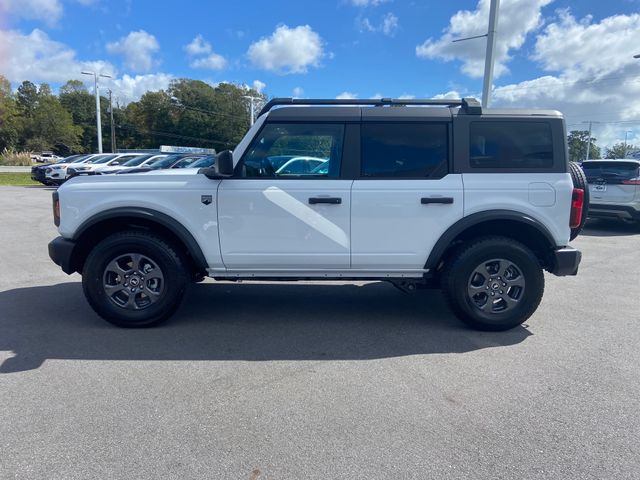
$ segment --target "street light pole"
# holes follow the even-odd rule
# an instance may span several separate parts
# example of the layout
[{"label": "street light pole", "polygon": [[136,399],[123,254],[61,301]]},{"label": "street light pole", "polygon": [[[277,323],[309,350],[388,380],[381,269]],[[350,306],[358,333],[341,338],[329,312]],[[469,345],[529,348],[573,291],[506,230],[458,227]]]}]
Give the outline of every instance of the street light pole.
[{"label": "street light pole", "polygon": [[100,101],[98,81],[98,77],[111,78],[111,75],[101,74],[97,74],[96,72],[88,71],[82,71],[81,73],[85,75],[93,75],[94,79],[94,85],[96,101],[96,117],[97,133],[98,153],[103,153],[102,142],[101,115],[100,108]]},{"label": "street light pole", "polygon": [[487,39],[485,65],[483,89],[482,102],[483,108],[487,108],[490,103],[491,88],[492,84],[495,58],[494,55],[496,39],[496,33],[498,21],[499,4],[501,0],[491,0],[489,19],[489,27]]},{"label": "street light pole", "polygon": [[624,146],[623,154],[623,158],[626,158],[627,154],[627,137],[628,133],[633,133],[633,131],[625,131]]},{"label": "street light pole", "polygon": [[494,55],[498,21],[500,0],[491,0],[490,7],[488,33],[465,38],[456,39],[452,40],[453,43],[481,38],[487,37],[485,64],[482,100],[482,108],[488,107],[490,103],[491,89],[492,84],[495,59]]},{"label": "street light pole", "polygon": [[116,146],[115,129],[113,113],[112,94],[112,90],[110,89],[108,90],[109,96],[109,104],[110,118],[111,140],[111,147],[112,153],[116,153]]},{"label": "street light pole", "polygon": [[245,95],[242,97],[250,100],[250,124],[252,127],[255,122],[255,101],[260,100],[260,97],[258,97],[247,95]]}]

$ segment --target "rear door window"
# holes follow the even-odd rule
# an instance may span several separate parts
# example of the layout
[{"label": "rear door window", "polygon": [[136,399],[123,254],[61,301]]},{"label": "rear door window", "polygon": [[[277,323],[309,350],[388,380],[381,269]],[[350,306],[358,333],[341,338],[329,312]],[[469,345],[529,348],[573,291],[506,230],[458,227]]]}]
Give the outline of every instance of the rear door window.
[{"label": "rear door window", "polygon": [[423,179],[435,177],[439,178],[446,174],[448,157],[448,145],[447,124],[441,123],[364,123],[361,130],[362,150],[361,176],[365,178],[410,178]]},{"label": "rear door window", "polygon": [[488,121],[470,123],[469,154],[471,169],[540,169],[553,167],[553,141],[551,127],[548,123],[520,121],[516,122]]}]

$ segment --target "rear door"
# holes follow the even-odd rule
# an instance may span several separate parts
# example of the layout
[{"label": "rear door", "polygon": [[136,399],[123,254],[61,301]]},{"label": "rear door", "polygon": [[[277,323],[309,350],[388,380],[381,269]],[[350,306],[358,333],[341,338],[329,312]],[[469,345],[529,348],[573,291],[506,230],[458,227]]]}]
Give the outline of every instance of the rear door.
[{"label": "rear door", "polygon": [[583,163],[583,169],[586,175],[590,188],[591,199],[594,203],[607,204],[605,203],[618,204],[630,203],[634,201],[638,187],[639,167],[640,163],[636,161],[614,160],[604,160],[600,161],[587,161]]},{"label": "rear door", "polygon": [[463,188],[461,174],[448,174],[451,130],[450,112],[443,109],[434,110],[434,118],[425,119],[424,109],[405,109],[402,117],[394,118],[382,109],[363,109],[363,121],[361,129],[361,160],[359,176],[352,187],[352,269],[391,272],[421,272],[433,247],[444,231],[463,216]]},{"label": "rear door", "polygon": [[[350,262],[350,192],[352,180],[342,180],[340,176],[346,127],[344,123],[299,122],[295,123],[267,123],[258,134],[238,164],[234,178],[222,180],[218,190],[220,244],[224,264],[227,269],[296,274],[302,271],[335,269],[347,270]],[[296,174],[282,168],[282,159],[299,158],[298,163],[327,164],[328,168],[322,172],[313,172],[313,168],[301,168]]]}]

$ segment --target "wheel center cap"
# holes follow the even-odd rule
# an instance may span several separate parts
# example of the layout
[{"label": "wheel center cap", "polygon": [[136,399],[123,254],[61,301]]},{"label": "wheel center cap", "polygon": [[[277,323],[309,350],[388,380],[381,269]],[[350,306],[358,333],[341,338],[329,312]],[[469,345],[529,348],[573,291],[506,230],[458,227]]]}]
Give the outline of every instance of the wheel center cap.
[{"label": "wheel center cap", "polygon": [[140,282],[138,278],[136,277],[132,277],[130,280],[130,284],[135,287],[136,286],[138,286]]},{"label": "wheel center cap", "polygon": [[492,285],[492,289],[497,290],[499,288],[499,284],[497,283],[493,283]]}]

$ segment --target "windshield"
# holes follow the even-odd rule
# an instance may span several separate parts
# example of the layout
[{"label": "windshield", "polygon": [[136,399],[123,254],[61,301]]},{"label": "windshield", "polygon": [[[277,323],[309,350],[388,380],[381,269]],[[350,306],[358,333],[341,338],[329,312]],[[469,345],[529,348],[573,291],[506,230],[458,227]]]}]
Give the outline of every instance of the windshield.
[{"label": "windshield", "polygon": [[83,155],[78,158],[73,160],[70,162],[68,163],[77,163],[82,162],[88,159],[91,155]]},{"label": "windshield", "polygon": [[108,162],[113,159],[118,155],[114,154],[108,154],[106,155],[102,155],[94,159],[91,159],[90,162],[92,164],[103,164]]},{"label": "windshield", "polygon": [[181,157],[177,156],[170,156],[165,158],[154,161],[145,166],[147,166],[152,169],[158,169],[169,168]]},{"label": "windshield", "polygon": [[187,157],[183,158],[174,165],[173,164],[172,168],[184,168],[188,167],[193,163],[204,157],[200,156],[189,156],[191,157]]},{"label": "windshield", "polygon": [[128,160],[123,163],[121,161],[121,165],[129,167],[136,166],[140,165],[143,162],[148,159],[152,157],[152,155],[140,155],[136,157]]},{"label": "windshield", "polygon": [[209,167],[213,165],[215,161],[215,156],[213,155],[209,155],[211,156],[206,156],[201,158],[194,162],[189,165],[189,168],[204,168]]}]

